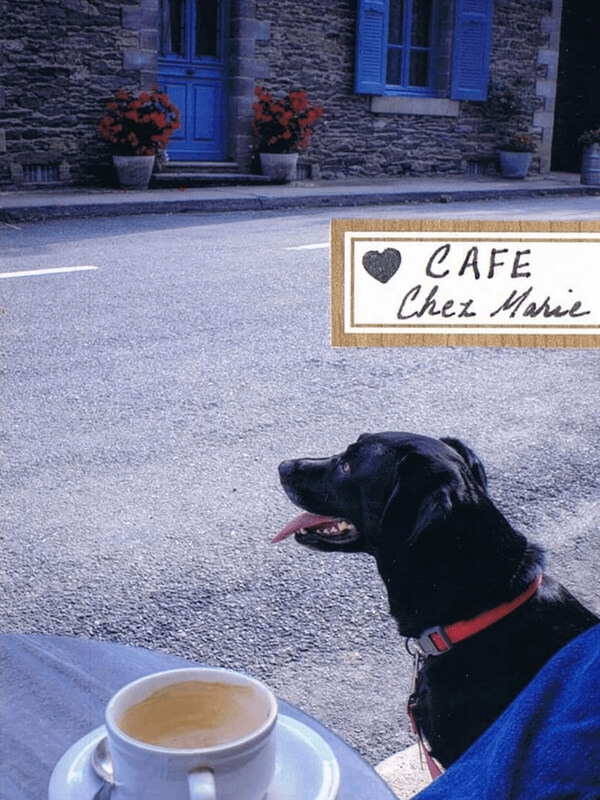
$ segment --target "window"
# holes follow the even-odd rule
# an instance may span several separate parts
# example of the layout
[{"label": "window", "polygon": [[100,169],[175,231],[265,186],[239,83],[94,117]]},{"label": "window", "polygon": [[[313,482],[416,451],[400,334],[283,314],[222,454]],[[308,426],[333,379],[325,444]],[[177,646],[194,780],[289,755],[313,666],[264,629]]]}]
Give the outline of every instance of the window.
[{"label": "window", "polygon": [[161,4],[160,47],[161,55],[174,55],[183,56],[185,52],[185,44],[186,34],[185,23],[186,19],[185,12],[185,0],[162,0]]},{"label": "window", "polygon": [[432,90],[432,54],[434,37],[434,0],[390,0],[387,45],[386,72],[386,85],[398,87],[408,92]]},{"label": "window", "polygon": [[219,48],[220,37],[219,24],[219,2],[216,0],[196,0],[196,20],[195,31],[196,35],[195,52],[197,58],[207,57],[216,58],[220,57]]},{"label": "window", "polygon": [[493,8],[493,0],[358,0],[355,92],[376,95],[397,95],[478,100],[485,100],[488,80]]},{"label": "window", "polygon": [[220,59],[219,45],[220,41],[220,0],[160,0],[160,55],[165,56],[173,56],[186,58],[193,53],[194,59]]}]

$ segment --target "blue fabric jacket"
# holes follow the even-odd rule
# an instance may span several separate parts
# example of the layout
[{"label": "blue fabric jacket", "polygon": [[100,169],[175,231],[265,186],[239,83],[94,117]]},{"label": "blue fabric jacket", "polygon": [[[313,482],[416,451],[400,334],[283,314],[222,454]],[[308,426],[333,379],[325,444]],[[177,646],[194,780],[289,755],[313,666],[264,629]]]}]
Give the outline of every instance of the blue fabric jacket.
[{"label": "blue fabric jacket", "polygon": [[496,721],[465,754],[431,785],[416,796],[420,800],[600,800],[600,624],[573,640],[556,654]]}]

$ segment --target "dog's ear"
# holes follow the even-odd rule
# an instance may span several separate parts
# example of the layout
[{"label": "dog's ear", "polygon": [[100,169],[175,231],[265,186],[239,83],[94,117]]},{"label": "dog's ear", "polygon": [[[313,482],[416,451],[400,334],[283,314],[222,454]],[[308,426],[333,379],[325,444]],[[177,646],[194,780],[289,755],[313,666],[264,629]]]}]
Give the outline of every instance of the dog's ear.
[{"label": "dog's ear", "polygon": [[478,485],[487,493],[487,477],[483,463],[472,450],[459,440],[455,438],[443,437],[441,441],[456,451],[463,459],[469,468]]},{"label": "dog's ear", "polygon": [[433,472],[430,465],[421,457],[411,454],[402,459],[398,466],[394,486],[386,504],[381,519],[381,528],[385,529],[388,525],[405,523],[409,525],[407,544],[412,545],[426,529],[434,523],[446,519],[450,514],[454,505],[459,499],[465,488],[464,482],[458,470],[449,464],[443,471]]},{"label": "dog's ear", "polygon": [[448,517],[453,508],[455,493],[452,485],[448,483],[428,494],[423,500],[418,510],[408,541],[409,544],[413,544],[426,529],[434,523],[442,521]]}]

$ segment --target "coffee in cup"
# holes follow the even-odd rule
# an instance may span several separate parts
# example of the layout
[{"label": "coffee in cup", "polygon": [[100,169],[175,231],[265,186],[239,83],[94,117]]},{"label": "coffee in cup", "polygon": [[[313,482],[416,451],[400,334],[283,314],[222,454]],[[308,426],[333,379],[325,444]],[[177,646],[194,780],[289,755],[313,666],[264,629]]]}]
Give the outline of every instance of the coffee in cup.
[{"label": "coffee in cup", "polygon": [[277,716],[277,701],[269,689],[254,678],[229,670],[210,668],[188,668],[149,675],[124,687],[109,702],[106,713],[106,723],[113,760],[115,780],[111,800],[203,800],[262,800],[275,774],[275,727]]},{"label": "coffee in cup", "polygon": [[189,680],[170,684],[156,690],[146,698],[126,709],[118,721],[119,728],[130,737],[152,745],[180,749],[194,749],[218,746],[246,737],[268,720],[268,710],[260,701],[255,686],[204,680]]}]

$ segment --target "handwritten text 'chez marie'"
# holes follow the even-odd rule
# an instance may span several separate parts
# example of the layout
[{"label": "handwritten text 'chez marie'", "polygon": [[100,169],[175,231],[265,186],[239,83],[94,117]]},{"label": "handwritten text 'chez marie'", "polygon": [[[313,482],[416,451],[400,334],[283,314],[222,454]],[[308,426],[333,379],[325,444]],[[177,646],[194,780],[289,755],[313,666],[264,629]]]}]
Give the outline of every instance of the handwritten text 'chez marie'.
[{"label": "handwritten text 'chez marie'", "polygon": [[[415,284],[402,297],[396,317],[403,320],[433,316],[445,318],[473,318],[478,316],[475,296],[459,300],[444,295],[444,281],[452,276],[466,280],[491,281],[501,273],[515,281],[515,288],[486,314],[491,318],[513,318],[520,316],[527,318],[577,318],[589,315],[590,311],[585,309],[583,299],[577,299],[572,296],[556,298],[544,292],[537,297],[532,277],[532,248],[520,249],[505,247],[490,247],[472,246],[462,253],[450,243],[445,243],[435,248],[424,267],[424,274],[438,282],[424,290],[423,284]],[[573,289],[567,289],[567,294],[573,294]],[[452,280],[453,288],[457,281]]]}]

